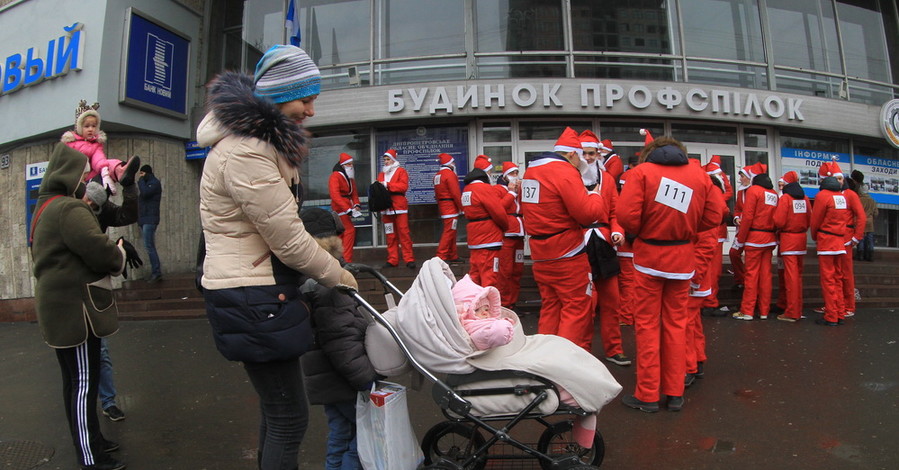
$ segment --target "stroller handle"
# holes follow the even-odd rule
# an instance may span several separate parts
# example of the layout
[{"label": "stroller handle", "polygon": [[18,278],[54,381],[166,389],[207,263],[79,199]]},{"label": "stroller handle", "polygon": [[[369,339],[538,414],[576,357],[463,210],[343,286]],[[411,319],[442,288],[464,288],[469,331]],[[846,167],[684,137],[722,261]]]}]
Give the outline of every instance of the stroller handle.
[{"label": "stroller handle", "polygon": [[369,265],[354,263],[346,263],[344,268],[354,274],[363,273],[367,273],[379,280],[386,290],[402,299],[403,293],[381,273],[373,267]]}]

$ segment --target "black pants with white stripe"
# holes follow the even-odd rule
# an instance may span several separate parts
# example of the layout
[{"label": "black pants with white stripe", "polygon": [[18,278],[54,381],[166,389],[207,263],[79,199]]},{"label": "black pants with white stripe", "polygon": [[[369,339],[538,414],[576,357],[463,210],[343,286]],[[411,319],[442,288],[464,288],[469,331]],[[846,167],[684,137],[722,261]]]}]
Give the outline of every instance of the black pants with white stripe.
[{"label": "black pants with white stripe", "polygon": [[104,440],[101,433],[97,413],[97,403],[99,380],[100,356],[100,339],[89,333],[87,341],[75,347],[56,349],[57,358],[61,368],[65,410],[77,455],[82,466],[94,465],[107,458],[102,449]]}]

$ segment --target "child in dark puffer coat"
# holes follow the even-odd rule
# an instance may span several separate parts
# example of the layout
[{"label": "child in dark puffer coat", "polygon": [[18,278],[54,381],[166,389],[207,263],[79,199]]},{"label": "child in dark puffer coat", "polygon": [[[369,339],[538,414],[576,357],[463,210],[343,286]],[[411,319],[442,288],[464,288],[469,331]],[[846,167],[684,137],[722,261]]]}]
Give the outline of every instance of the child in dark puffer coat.
[{"label": "child in dark puffer coat", "polygon": [[[329,427],[326,461],[325,469],[362,469],[356,446],[355,403],[358,391],[370,390],[374,381],[380,378],[369,360],[364,347],[364,339],[369,320],[358,308],[353,298],[336,289],[324,287],[310,278],[301,287],[301,291],[310,307],[315,338],[312,348],[301,357],[309,403],[324,405]],[[307,230],[323,248],[340,260],[343,250],[339,233],[342,229],[342,225],[333,213],[319,208],[302,209],[300,216]]]}]

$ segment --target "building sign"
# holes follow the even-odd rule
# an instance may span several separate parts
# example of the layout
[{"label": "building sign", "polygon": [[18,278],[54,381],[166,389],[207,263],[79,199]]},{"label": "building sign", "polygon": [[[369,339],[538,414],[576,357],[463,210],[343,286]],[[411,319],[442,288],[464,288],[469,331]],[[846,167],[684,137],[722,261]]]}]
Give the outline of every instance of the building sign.
[{"label": "building sign", "polygon": [[[451,115],[457,110],[465,112],[481,108],[490,109],[504,109],[508,107],[518,109],[541,107],[548,111],[561,110],[576,104],[584,111],[603,111],[644,110],[651,107],[671,111],[682,107],[693,113],[707,117],[727,115],[736,117],[759,118],[774,121],[784,118],[790,121],[804,122],[802,110],[803,99],[776,95],[761,95],[755,92],[742,92],[712,89],[674,87],[662,84],[656,86],[642,85],[625,86],[614,83],[592,84],[581,84],[577,90],[566,89],[559,82],[531,84],[524,83],[509,87],[503,84],[494,84],[425,87],[402,89],[391,89],[387,91],[387,108],[389,113],[398,113],[409,110],[432,115]],[[577,103],[573,102],[575,96],[579,97]]]},{"label": "building sign", "polygon": [[185,143],[185,159],[188,160],[204,159],[207,157],[211,147],[200,147],[197,141],[190,141]]},{"label": "building sign", "polygon": [[845,178],[849,178],[852,170],[859,170],[865,175],[865,179],[870,194],[878,203],[887,204],[899,204],[899,160],[857,155],[852,160],[849,154],[790,148],[783,147],[781,151],[781,164],[783,173],[790,171],[795,171],[799,174],[800,182],[808,196],[812,198],[818,193],[821,180],[818,174],[818,170],[822,163],[836,158]]},{"label": "building sign", "polygon": [[5,61],[0,66],[0,75],[3,79],[0,95],[10,94],[26,87],[37,85],[45,80],[52,79],[65,75],[72,70],[81,70],[84,46],[83,23],[76,23],[64,28],[65,34],[57,38],[49,40],[46,47],[31,47],[24,53],[14,53],[6,57]]},{"label": "building sign", "polygon": [[176,117],[187,118],[188,67],[190,42],[187,36],[154,20],[133,8],[129,8],[127,14],[125,54],[120,102]]},{"label": "building sign", "polygon": [[895,99],[886,103],[882,106],[880,122],[881,130],[887,141],[894,147],[899,148],[899,100]]},{"label": "building sign", "polygon": [[406,195],[410,205],[435,204],[433,179],[440,166],[437,157],[441,153],[447,153],[454,157],[458,174],[461,182],[467,172],[468,164],[468,126],[458,126],[454,127],[422,127],[392,131],[379,131],[377,138],[378,172],[382,162],[381,155],[390,148],[397,150],[397,158],[401,165],[409,173],[409,189]]},{"label": "building sign", "polygon": [[859,155],[855,155],[853,168],[862,172],[865,176],[865,180],[870,194],[878,203],[891,204],[899,204],[899,160],[889,159]]},{"label": "building sign", "polygon": [[[820,167],[823,162],[836,160],[847,178],[851,169],[850,154],[783,147],[781,151],[781,164],[782,172],[796,171],[799,176],[799,183],[811,199],[819,190],[820,180],[818,172]],[[776,180],[781,175],[772,175],[772,179]]]},{"label": "building sign", "polygon": [[26,165],[25,179],[26,209],[26,229],[25,236],[27,240],[30,233],[33,214],[37,203],[39,191],[43,176],[46,171],[49,162],[42,162],[40,163],[30,164]]}]

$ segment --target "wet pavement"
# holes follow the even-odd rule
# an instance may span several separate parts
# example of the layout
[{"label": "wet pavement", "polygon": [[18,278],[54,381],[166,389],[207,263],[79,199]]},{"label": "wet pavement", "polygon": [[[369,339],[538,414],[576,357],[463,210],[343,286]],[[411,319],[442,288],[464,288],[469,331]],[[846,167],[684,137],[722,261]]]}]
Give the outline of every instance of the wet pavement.
[{"label": "wet pavement", "polygon": [[[626,408],[616,399],[601,412],[599,423],[606,445],[605,468],[728,469],[899,469],[899,343],[899,311],[881,309],[860,311],[842,327],[825,327],[814,324],[815,314],[795,325],[774,320],[746,322],[723,318],[704,318],[709,343],[705,377],[687,390],[684,411],[648,414]],[[241,367],[222,358],[215,349],[205,319],[122,322],[121,331],[109,340],[121,405],[128,418],[115,424],[100,416],[105,436],[122,444],[117,454],[132,470],[193,469],[254,469],[257,432],[257,401]],[[53,351],[42,342],[36,324],[0,322],[0,469],[77,469],[63,410],[58,366]],[[311,407],[310,426],[300,454],[300,469],[323,469],[327,425],[321,407]],[[427,388],[410,392],[410,411],[419,440],[442,417]],[[624,387],[623,394],[634,392],[634,367],[608,366]],[[625,352],[633,357],[633,329],[624,326]],[[535,330],[536,314],[522,317],[527,332]],[[515,468],[539,468],[535,461],[529,461]],[[506,464],[487,468],[512,468]],[[408,383],[408,376],[396,381]]]}]

